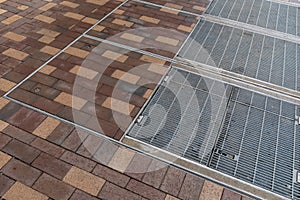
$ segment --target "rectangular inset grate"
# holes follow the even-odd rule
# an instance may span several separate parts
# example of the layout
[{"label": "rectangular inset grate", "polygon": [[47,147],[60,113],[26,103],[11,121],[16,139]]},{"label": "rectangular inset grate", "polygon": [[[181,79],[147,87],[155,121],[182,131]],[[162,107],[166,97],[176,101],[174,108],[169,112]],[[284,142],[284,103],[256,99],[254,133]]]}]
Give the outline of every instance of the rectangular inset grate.
[{"label": "rectangular inset grate", "polygon": [[279,3],[266,0],[213,0],[213,1],[206,11],[206,14],[208,14],[249,24],[278,31],[280,32],[287,33],[297,36],[300,36],[300,18],[300,14],[299,9],[295,6],[291,6],[284,4]]},{"label": "rectangular inset grate", "polygon": [[140,120],[132,126],[127,136],[206,166],[288,198],[300,199],[300,185],[297,181],[297,174],[300,170],[300,146],[296,144],[300,143],[300,126],[295,121],[295,117],[300,115],[300,107],[286,102],[226,84],[181,70],[173,67],[169,73],[169,78],[158,89],[142,113]]},{"label": "rectangular inset grate", "polygon": [[194,31],[191,37],[192,39],[188,41],[182,50],[179,55],[184,58],[227,70],[250,77],[257,78],[257,79],[294,90],[300,91],[300,45],[298,44],[263,35],[242,30],[202,20]]}]

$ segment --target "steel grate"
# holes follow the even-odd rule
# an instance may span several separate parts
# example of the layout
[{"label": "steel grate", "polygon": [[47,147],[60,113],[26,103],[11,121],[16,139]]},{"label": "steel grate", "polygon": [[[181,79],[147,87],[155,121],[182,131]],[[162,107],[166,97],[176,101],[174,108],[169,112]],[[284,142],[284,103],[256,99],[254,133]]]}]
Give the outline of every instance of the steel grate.
[{"label": "steel grate", "polygon": [[300,110],[298,106],[279,100],[203,77],[176,68],[172,68],[166,81],[164,81],[142,113],[140,118],[129,131],[127,136],[167,151],[224,173],[288,198],[300,199],[300,186],[295,177],[296,172],[300,172],[300,146],[296,144],[300,141],[300,126],[295,121],[295,116],[300,116]]},{"label": "steel grate", "polygon": [[191,37],[193,39],[186,43],[179,55],[184,58],[213,66],[254,78],[291,89],[299,91],[300,89],[300,45],[290,42],[255,33],[250,32],[202,20],[196,28]]},{"label": "steel grate", "polygon": [[209,7],[205,13],[208,14],[237,21],[249,24],[282,32],[291,34],[296,36],[300,36],[300,18],[300,13],[298,7],[278,3],[266,0],[246,0],[248,1],[240,0],[213,0],[212,4]]}]

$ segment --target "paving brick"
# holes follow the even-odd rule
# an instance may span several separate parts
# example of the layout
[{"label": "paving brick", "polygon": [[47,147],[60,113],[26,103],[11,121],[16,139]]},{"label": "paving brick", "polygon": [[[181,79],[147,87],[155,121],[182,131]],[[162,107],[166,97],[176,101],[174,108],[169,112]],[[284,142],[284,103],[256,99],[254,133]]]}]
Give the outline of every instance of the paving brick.
[{"label": "paving brick", "polygon": [[82,108],[86,103],[87,101],[81,98],[74,96],[71,95],[63,92],[64,93],[62,93],[54,99],[55,101],[67,106],[72,107],[70,108],[74,108],[78,110],[82,109]]},{"label": "paving brick", "polygon": [[92,196],[80,190],[75,190],[75,191],[69,200],[84,200],[82,199],[87,200],[98,200],[98,198]]},{"label": "paving brick", "polygon": [[139,194],[144,197],[149,199],[153,199],[160,200],[160,199],[164,200],[166,196],[166,194],[160,191],[145,184],[137,181],[133,179],[131,179],[126,187],[126,189],[127,189],[134,192],[135,193]]},{"label": "paving brick", "polygon": [[15,83],[12,82],[2,78],[0,78],[0,90],[4,91],[5,92],[9,91],[9,90],[15,86]]},{"label": "paving brick", "polygon": [[11,200],[9,199],[16,200],[47,200],[48,198],[47,196],[38,192],[23,184],[22,183],[16,182],[5,194],[3,197],[4,199]]},{"label": "paving brick", "polygon": [[58,53],[58,52],[61,50],[50,46],[46,46],[44,47],[40,50],[40,51],[44,53],[46,53],[50,55],[54,55]]},{"label": "paving brick", "polygon": [[43,174],[36,182],[33,187],[36,190],[54,199],[65,200],[67,200],[72,194],[75,189],[61,181],[46,174]]},{"label": "paving brick", "polygon": [[9,124],[1,120],[0,121],[0,131],[3,131],[7,126],[8,128]]},{"label": "paving brick", "polygon": [[46,139],[54,143],[59,145],[63,143],[63,142],[71,133],[74,129],[74,127],[70,125],[64,123],[60,123],[57,127],[51,134],[51,135]]},{"label": "paving brick", "polygon": [[13,140],[3,148],[3,151],[27,163],[31,163],[39,154],[41,152],[33,148],[28,145],[23,143],[16,140]]},{"label": "paving brick", "polygon": [[72,165],[82,169],[88,172],[91,172],[94,168],[96,165],[96,163],[95,162],[81,156],[69,151],[66,151],[61,157],[60,159],[66,162],[67,162]]},{"label": "paving brick", "polygon": [[98,164],[97,165],[93,171],[93,175],[94,174],[106,180],[119,186],[124,187],[126,186],[130,179],[129,177],[123,174],[109,168],[105,166]]},{"label": "paving brick", "polygon": [[11,137],[8,136],[0,132],[0,150],[7,144],[11,141]]},{"label": "paving brick", "polygon": [[69,71],[72,73],[80,76],[91,80],[95,78],[98,73],[98,72],[95,71],[87,68],[81,67],[77,65]]},{"label": "paving brick", "polygon": [[185,178],[181,188],[180,192],[178,196],[181,199],[198,199],[200,195],[204,182],[204,180],[199,177],[196,176],[188,173]]},{"label": "paving brick", "polygon": [[33,135],[18,128],[10,125],[10,127],[9,125],[6,129],[5,128],[2,132],[6,134],[23,142],[28,144],[32,142],[36,137]]},{"label": "paving brick", "polygon": [[13,40],[19,42],[23,41],[23,40],[27,38],[22,35],[18,34],[17,34],[13,32],[8,32],[4,34],[3,37]]},{"label": "paving brick", "polygon": [[93,159],[102,164],[107,165],[111,160],[114,155],[118,149],[118,146],[111,142],[106,140],[105,139],[99,148],[93,156]]},{"label": "paving brick", "polygon": [[36,148],[53,156],[58,158],[59,157],[63,154],[65,150],[62,148],[45,140],[38,138],[37,138],[31,143],[31,147],[32,146]]},{"label": "paving brick", "polygon": [[65,53],[81,58],[86,58],[89,54],[89,52],[84,50],[79,49],[74,47],[69,47],[69,48],[65,50]]},{"label": "paving brick", "polygon": [[143,182],[148,184],[156,188],[159,188],[161,184],[162,183],[166,173],[168,169],[167,164],[166,164],[160,161],[154,160],[153,160],[150,165],[148,169],[146,174],[144,175]]},{"label": "paving brick", "polygon": [[214,199],[218,200],[221,199],[222,194],[223,190],[223,187],[220,186],[208,181],[205,181],[201,192],[199,200]]},{"label": "paving brick", "polygon": [[38,16],[34,17],[34,19],[44,22],[50,24],[54,22],[55,20],[56,19],[43,15],[36,15]]},{"label": "paving brick", "polygon": [[136,194],[120,187],[108,182],[106,182],[98,196],[99,198],[109,200],[140,200],[143,198]]},{"label": "paving brick", "polygon": [[8,176],[15,180],[16,180],[28,186],[32,186],[35,181],[37,180],[41,173],[40,171],[30,166],[15,159],[12,159],[2,170],[3,173]]},{"label": "paving brick", "polygon": [[151,158],[145,155],[140,154],[136,154],[131,161],[126,170],[126,174],[129,176],[134,178],[138,180],[142,180],[142,179],[144,175],[147,171],[150,164],[152,160]]},{"label": "paving brick", "polygon": [[71,165],[68,164],[62,161],[57,159],[54,157],[44,153],[43,153],[33,162],[32,166],[33,166],[55,177],[61,180],[68,172],[71,168]]},{"label": "paving brick", "polygon": [[75,130],[66,138],[67,139],[63,142],[62,146],[70,150],[75,151],[77,150],[82,143],[84,139],[88,136],[87,134],[81,131]]},{"label": "paving brick", "polygon": [[60,123],[59,121],[53,118],[49,117],[48,117],[33,131],[33,135],[34,134],[42,138],[46,139]]},{"label": "paving brick", "polygon": [[15,182],[11,179],[7,177],[2,174],[0,174],[0,197],[2,197],[9,189],[14,183]]},{"label": "paving brick", "polygon": [[179,200],[179,199],[168,194],[165,199],[166,200]]},{"label": "paving brick", "polygon": [[243,197],[239,194],[227,189],[224,189],[223,192],[222,196],[222,200],[241,200],[242,198]]},{"label": "paving brick", "polygon": [[76,8],[80,5],[78,4],[73,2],[67,1],[63,1],[59,4],[72,8]]},{"label": "paving brick", "polygon": [[68,17],[76,20],[80,20],[84,18],[86,16],[75,13],[71,12],[67,12],[63,15],[66,17]]},{"label": "paving brick", "polygon": [[176,196],[178,195],[184,179],[186,174],[186,173],[181,170],[178,169],[173,167],[170,167],[167,172],[164,180],[160,188],[161,188],[162,191],[166,192],[171,195]]},{"label": "paving brick", "polygon": [[135,106],[126,102],[113,98],[109,97],[103,102],[102,106],[105,106],[103,107],[108,108],[126,115],[130,115],[130,114],[133,110]]},{"label": "paving brick", "polygon": [[128,149],[122,148],[118,148],[117,152],[114,155],[108,165],[111,168],[123,173],[127,168],[128,166],[135,154],[136,153]]},{"label": "paving brick", "polygon": [[11,158],[12,157],[7,154],[0,151],[0,169],[7,164],[7,163]]},{"label": "paving brick", "polygon": [[124,63],[128,58],[128,56],[120,54],[120,53],[113,52],[113,51],[108,50],[106,51],[101,55],[104,57],[110,59],[114,61],[118,61]]},{"label": "paving brick", "polygon": [[22,17],[18,15],[14,15],[2,21],[3,24],[8,25],[13,23],[21,19],[22,19]]},{"label": "paving brick", "polygon": [[0,98],[0,110],[4,107],[9,103],[9,100],[5,99],[1,97]]},{"label": "paving brick", "polygon": [[147,22],[157,24],[161,21],[158,19],[146,16],[141,16],[140,19]]},{"label": "paving brick", "polygon": [[49,3],[39,8],[39,10],[46,11],[56,6],[58,4],[54,3]]},{"label": "paving brick", "polygon": [[39,113],[32,110],[30,110],[26,108],[21,108],[17,113],[8,120],[8,122],[20,128],[29,132],[31,132],[37,128],[38,126],[46,117],[45,115]]},{"label": "paving brick", "polygon": [[103,186],[105,182],[105,180],[94,175],[78,168],[74,167],[72,167],[70,171],[68,173],[64,178],[63,180],[67,183],[90,194],[96,196],[99,192]]},{"label": "paving brick", "polygon": [[92,157],[102,143],[103,141],[103,139],[94,135],[88,135],[88,136],[81,145],[79,149],[78,148],[77,153],[86,157]]}]

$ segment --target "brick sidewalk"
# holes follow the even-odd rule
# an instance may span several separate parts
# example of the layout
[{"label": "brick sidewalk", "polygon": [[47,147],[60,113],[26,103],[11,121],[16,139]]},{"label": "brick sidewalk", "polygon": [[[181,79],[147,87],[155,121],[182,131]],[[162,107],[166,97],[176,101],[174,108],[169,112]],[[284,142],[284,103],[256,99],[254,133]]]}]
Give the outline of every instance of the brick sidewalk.
[{"label": "brick sidewalk", "polygon": [[[0,0],[0,25],[1,33],[0,46],[2,54],[0,56],[0,95],[2,96],[29,75],[46,62],[46,65],[12,92],[8,96],[47,113],[47,115],[17,104],[2,97],[0,99],[0,197],[7,200],[14,199],[131,199],[210,199],[248,199],[233,191],[142,154],[136,152],[121,145],[96,136],[91,132],[81,130],[69,124],[49,116],[49,113],[69,122],[73,122],[95,131],[100,132],[94,125],[99,122],[102,128],[101,133],[116,141],[122,137],[126,128],[142,107],[166,71],[169,64],[166,60],[159,59],[140,53],[131,51],[121,56],[122,48],[106,44],[103,50],[93,55],[93,49],[103,43],[86,38],[76,39],[106,15],[122,3],[126,3],[88,33],[103,39],[130,28],[145,27],[163,27],[181,32],[184,38],[174,38],[170,36],[156,35],[148,36],[124,34],[123,38],[127,44],[135,45],[139,44],[167,45],[178,50],[199,19],[198,15],[204,11],[209,2],[187,1],[150,1],[167,7],[154,6],[139,2],[111,0],[27,1]],[[72,94],[76,75],[81,77],[84,82],[82,93]],[[121,107],[113,108],[110,104],[111,98],[115,98],[121,106],[126,99],[131,105],[129,112]],[[172,58],[174,53],[150,49],[145,51]],[[142,64],[148,68],[126,76],[122,74]],[[101,57],[112,63],[104,71],[97,61]],[[113,97],[112,92],[116,85],[120,81],[127,86],[118,88],[118,95]],[[112,117],[112,113],[123,119],[121,128]],[[96,101],[89,86],[97,84]],[[73,116],[74,112],[81,116],[81,122],[74,121]],[[90,115],[93,105],[96,104],[96,115]],[[72,42],[72,45],[59,54],[57,54]],[[81,65],[89,60],[88,68]],[[76,104],[72,104],[72,98],[77,98]],[[57,55],[51,62],[46,61]],[[99,77],[101,73],[100,82],[95,82]],[[186,12],[194,12],[196,16]],[[137,85],[139,90],[133,90]]]}]

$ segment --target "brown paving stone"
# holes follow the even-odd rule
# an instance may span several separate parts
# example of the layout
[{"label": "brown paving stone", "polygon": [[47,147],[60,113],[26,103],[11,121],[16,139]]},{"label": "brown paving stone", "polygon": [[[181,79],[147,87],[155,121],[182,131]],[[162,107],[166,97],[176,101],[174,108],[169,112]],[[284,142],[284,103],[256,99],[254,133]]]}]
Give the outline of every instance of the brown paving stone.
[{"label": "brown paving stone", "polygon": [[11,141],[11,137],[8,136],[0,132],[0,149],[1,149],[7,144]]},{"label": "brown paving stone", "polygon": [[135,152],[128,149],[127,149],[120,147],[116,152],[109,163],[108,166],[120,172],[125,172],[125,171],[130,163],[135,154]]},{"label": "brown paving stone", "polygon": [[80,190],[76,190],[73,194],[69,200],[84,200],[82,199],[87,200],[97,200],[98,198],[92,196]]},{"label": "brown paving stone", "polygon": [[186,174],[182,171],[176,168],[172,167],[170,167],[167,172],[164,180],[160,188],[163,191],[174,196],[176,196],[178,195],[184,179]]},{"label": "brown paving stone", "polygon": [[166,200],[179,200],[179,199],[168,194],[165,199]]},{"label": "brown paving stone", "polygon": [[82,169],[88,172],[91,172],[94,168],[96,166],[96,162],[90,160],[86,158],[69,151],[66,151],[61,157],[60,159],[72,165]]},{"label": "brown paving stone", "polygon": [[140,200],[143,198],[138,195],[134,193],[124,189],[111,183],[107,182],[106,182],[98,196],[99,198],[109,200]]},{"label": "brown paving stone", "polygon": [[75,189],[61,181],[54,178],[46,174],[43,174],[35,183],[33,187],[36,190],[54,199],[67,200],[72,194]]},{"label": "brown paving stone", "polygon": [[9,156],[9,155],[5,153],[0,151],[0,169],[8,163],[8,162],[11,158],[11,156]]},{"label": "brown paving stone", "polygon": [[12,24],[13,23],[21,19],[22,19],[22,17],[18,15],[14,15],[2,21],[1,22],[6,25]]},{"label": "brown paving stone", "polygon": [[36,138],[30,145],[40,150],[53,156],[58,158],[59,157],[63,154],[65,150],[62,148],[58,146],[47,141],[40,138]]},{"label": "brown paving stone", "polygon": [[0,90],[4,91],[5,92],[9,91],[9,90],[15,86],[15,83],[12,82],[2,78],[0,78]]},{"label": "brown paving stone", "polygon": [[138,180],[142,180],[142,179],[144,175],[147,171],[150,164],[152,160],[150,157],[140,154],[136,154],[131,161],[126,170],[125,174]]},{"label": "brown paving stone", "polygon": [[9,177],[22,183],[28,186],[32,186],[35,181],[37,180],[41,173],[40,171],[30,166],[15,159],[12,159],[2,170],[3,173]]},{"label": "brown paving stone", "polygon": [[3,52],[4,55],[14,58],[18,60],[23,60],[28,56],[30,55],[28,54],[15,49],[11,48]]},{"label": "brown paving stone", "polygon": [[178,196],[181,199],[198,199],[200,195],[204,182],[204,180],[199,177],[196,176],[188,173],[189,174],[186,174],[184,181],[180,190],[180,192]]},{"label": "brown paving stone", "polygon": [[5,194],[3,197],[4,199],[11,200],[9,199],[16,200],[33,200],[31,199],[38,200],[47,200],[48,198],[47,196],[36,191],[27,186],[23,185],[22,183],[16,182]]},{"label": "brown paving stone", "polygon": [[57,159],[54,157],[44,153],[43,153],[33,162],[32,166],[33,166],[55,177],[61,180],[68,172],[71,168],[71,165],[67,164],[67,163]]},{"label": "brown paving stone", "polygon": [[8,128],[9,124],[1,120],[0,121],[0,131],[3,131],[7,126]]},{"label": "brown paving stone", "polygon": [[46,118],[46,116],[34,111],[30,110],[26,108],[21,108],[17,113],[8,120],[8,122],[20,128],[29,132],[31,132],[36,129],[41,122]]},{"label": "brown paving stone", "polygon": [[200,196],[199,200],[214,199],[218,200],[221,199],[223,190],[223,187],[220,186],[214,183],[207,181],[205,181]]},{"label": "brown paving stone", "polygon": [[121,187],[125,187],[129,181],[130,179],[129,177],[123,174],[109,168],[105,166],[98,164],[97,165],[93,171],[93,175],[94,174],[104,179]]},{"label": "brown paving stone", "polygon": [[33,131],[33,135],[34,134],[42,138],[46,139],[55,129],[60,123],[59,121],[53,118],[49,117],[48,117]]},{"label": "brown paving stone", "polygon": [[149,199],[153,199],[160,200],[160,199],[164,200],[166,196],[166,194],[160,191],[145,184],[137,181],[133,179],[132,178],[126,187],[126,189],[127,189],[144,197]]},{"label": "brown paving stone", "polygon": [[225,200],[241,200],[242,198],[243,197],[239,194],[227,189],[224,189],[222,196],[222,198],[220,199]]},{"label": "brown paving stone", "polygon": [[93,156],[93,159],[102,164],[108,165],[114,155],[117,151],[118,150],[118,146],[113,143],[109,141],[104,140],[100,147],[98,149]]},{"label": "brown paving stone", "polygon": [[60,123],[54,131],[48,136],[47,140],[48,140],[58,145],[61,145],[65,139],[69,136],[74,129],[74,127],[70,125],[62,123]]},{"label": "brown paving stone", "polygon": [[31,147],[30,146],[16,140],[13,140],[3,148],[3,151],[27,163],[31,163],[39,154],[41,152]]},{"label": "brown paving stone", "polygon": [[9,103],[9,100],[5,99],[1,97],[0,100],[0,110]]},{"label": "brown paving stone", "polygon": [[6,129],[5,128],[2,132],[6,134],[23,142],[28,144],[32,142],[36,137],[33,135],[18,128],[10,125],[10,127],[9,125]]},{"label": "brown paving stone", "polygon": [[93,135],[88,135],[88,136],[81,145],[79,149],[76,151],[77,153],[86,157],[92,157],[102,143],[103,141],[103,139],[97,136]]},{"label": "brown paving stone", "polygon": [[0,174],[0,196],[3,196],[9,189],[14,183],[14,181],[6,176],[5,176],[2,174]]},{"label": "brown paving stone", "polygon": [[88,193],[95,196],[97,195],[103,186],[105,182],[105,180],[92,174],[78,168],[74,167],[73,166],[64,178],[63,181],[71,185]]},{"label": "brown paving stone", "polygon": [[159,188],[164,179],[166,173],[168,169],[167,164],[166,164],[162,162],[157,160],[153,160],[150,165],[148,169],[146,174],[144,175],[143,182],[156,188]]},{"label": "brown paving stone", "polygon": [[77,130],[74,130],[65,140],[62,145],[64,147],[70,150],[75,151],[77,150],[82,143],[83,141],[88,135],[82,132],[78,132]]},{"label": "brown paving stone", "polygon": [[8,32],[6,33],[2,36],[11,40],[13,40],[17,42],[20,42],[24,40],[25,39],[27,38],[22,35],[11,32]]}]

